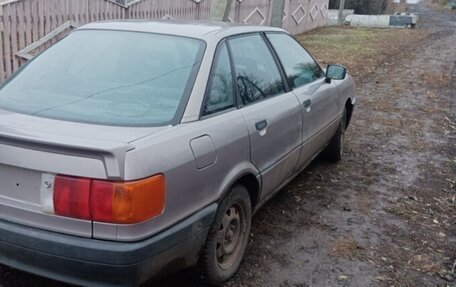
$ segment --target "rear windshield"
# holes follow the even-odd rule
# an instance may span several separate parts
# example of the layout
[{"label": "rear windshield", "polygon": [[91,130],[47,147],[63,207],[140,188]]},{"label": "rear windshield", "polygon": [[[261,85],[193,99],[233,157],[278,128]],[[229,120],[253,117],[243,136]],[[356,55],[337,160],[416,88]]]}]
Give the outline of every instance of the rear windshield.
[{"label": "rear windshield", "polygon": [[25,114],[62,120],[105,125],[134,126],[151,126],[171,124],[178,116],[193,85],[205,45],[202,41],[183,37],[155,34],[117,31],[81,30],[73,33],[43,53],[31,62],[0,90],[0,108]]}]

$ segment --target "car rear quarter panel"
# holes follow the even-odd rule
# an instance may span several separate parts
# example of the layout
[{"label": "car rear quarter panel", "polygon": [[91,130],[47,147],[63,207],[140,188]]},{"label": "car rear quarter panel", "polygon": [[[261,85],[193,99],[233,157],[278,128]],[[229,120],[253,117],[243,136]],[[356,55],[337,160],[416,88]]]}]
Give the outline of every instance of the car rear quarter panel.
[{"label": "car rear quarter panel", "polygon": [[[133,241],[146,238],[182,220],[205,207],[218,200],[238,176],[247,173],[258,175],[257,171],[250,161],[250,151],[248,131],[240,111],[234,109],[220,115],[189,123],[185,123],[174,127],[162,133],[147,137],[132,143],[137,147],[126,154],[125,171],[126,180],[131,180],[148,177],[155,174],[161,173],[165,175],[166,195],[166,202],[165,209],[163,214],[146,222],[133,225],[121,225],[94,223],[93,233],[95,238],[125,241]],[[198,160],[189,143],[194,139],[203,137],[210,140],[215,148],[215,160],[202,168],[198,168]]]}]

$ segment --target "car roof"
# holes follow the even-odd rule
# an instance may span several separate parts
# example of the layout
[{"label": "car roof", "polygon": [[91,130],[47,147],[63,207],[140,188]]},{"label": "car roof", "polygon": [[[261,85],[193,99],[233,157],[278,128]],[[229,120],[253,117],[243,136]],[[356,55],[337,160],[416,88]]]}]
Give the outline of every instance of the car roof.
[{"label": "car roof", "polygon": [[194,20],[190,21],[178,20],[118,20],[114,21],[107,21],[91,23],[80,27],[76,30],[88,30],[92,29],[101,30],[114,30],[138,32],[154,33],[174,35],[200,39],[205,40],[209,40],[212,38],[221,38],[233,35],[252,32],[267,31],[279,31],[284,32],[284,30],[278,28],[263,26],[254,26],[250,25],[215,21],[198,21]]}]

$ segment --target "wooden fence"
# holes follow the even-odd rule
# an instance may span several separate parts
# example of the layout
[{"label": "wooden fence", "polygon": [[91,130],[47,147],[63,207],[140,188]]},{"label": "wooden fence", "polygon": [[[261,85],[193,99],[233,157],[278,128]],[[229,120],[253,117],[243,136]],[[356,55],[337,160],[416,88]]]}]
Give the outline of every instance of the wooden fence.
[{"label": "wooden fence", "polygon": [[[137,0],[126,6],[118,4],[110,0],[8,0],[0,4],[0,83],[6,79],[28,60],[60,39],[75,27],[91,22],[97,21],[119,19],[208,19],[212,0]],[[328,0],[285,0],[285,6],[283,27],[292,33],[297,34],[316,27],[326,25],[328,9]],[[270,17],[271,0],[233,0],[233,5],[229,20],[233,22],[239,22],[258,25],[267,25]]]}]

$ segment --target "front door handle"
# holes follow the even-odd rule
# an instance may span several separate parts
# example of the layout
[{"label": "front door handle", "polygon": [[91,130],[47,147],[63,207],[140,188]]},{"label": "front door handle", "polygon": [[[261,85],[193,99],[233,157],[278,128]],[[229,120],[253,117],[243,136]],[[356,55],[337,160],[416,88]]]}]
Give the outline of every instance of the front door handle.
[{"label": "front door handle", "polygon": [[256,123],[255,126],[258,131],[260,131],[264,130],[267,126],[268,124],[266,120],[262,120],[262,121]]},{"label": "front door handle", "polygon": [[303,106],[306,111],[306,112],[310,112],[311,108],[311,105],[312,103],[310,99],[308,99],[303,102]]},{"label": "front door handle", "polygon": [[306,108],[306,109],[310,107],[311,105],[311,101],[312,100],[308,99],[304,101],[303,104],[304,108]]}]

